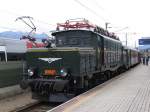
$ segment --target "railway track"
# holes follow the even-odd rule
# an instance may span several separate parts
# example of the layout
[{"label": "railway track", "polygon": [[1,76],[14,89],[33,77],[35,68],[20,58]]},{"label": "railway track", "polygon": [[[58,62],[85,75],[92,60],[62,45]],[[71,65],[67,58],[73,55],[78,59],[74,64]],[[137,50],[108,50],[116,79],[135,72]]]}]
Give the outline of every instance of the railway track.
[{"label": "railway track", "polygon": [[61,103],[50,103],[40,102],[36,102],[31,104],[30,104],[20,108],[18,108],[10,112],[45,112],[59,105]]}]

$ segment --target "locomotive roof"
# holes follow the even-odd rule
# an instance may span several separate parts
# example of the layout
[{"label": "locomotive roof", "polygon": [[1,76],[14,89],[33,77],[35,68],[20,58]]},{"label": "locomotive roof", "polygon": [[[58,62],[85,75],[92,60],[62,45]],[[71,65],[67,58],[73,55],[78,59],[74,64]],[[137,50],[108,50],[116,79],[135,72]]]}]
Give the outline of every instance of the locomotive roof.
[{"label": "locomotive roof", "polygon": [[52,36],[56,36],[55,35],[60,33],[73,31],[77,31],[90,32],[101,36],[106,39],[108,39],[112,41],[115,41],[121,43],[121,41],[119,40],[117,40],[107,36],[101,34],[90,30],[80,29],[77,29],[73,30],[66,30],[56,31],[52,33]]}]

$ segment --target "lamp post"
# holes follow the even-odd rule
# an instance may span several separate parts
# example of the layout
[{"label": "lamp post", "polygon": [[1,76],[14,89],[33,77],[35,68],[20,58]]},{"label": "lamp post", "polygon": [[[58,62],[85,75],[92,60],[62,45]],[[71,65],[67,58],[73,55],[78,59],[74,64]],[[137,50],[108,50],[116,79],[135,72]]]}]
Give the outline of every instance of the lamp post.
[{"label": "lamp post", "polygon": [[135,46],[134,46],[136,49],[136,39],[135,42]]},{"label": "lamp post", "polygon": [[[128,33],[126,31],[125,36],[125,44],[127,47],[128,43]],[[129,28],[130,27],[124,27],[122,28],[113,32],[117,33],[116,34],[119,32],[120,32]]]},{"label": "lamp post", "polygon": [[[126,31],[125,36],[125,44],[127,47],[128,43],[128,37],[129,33],[130,35],[134,35],[138,34],[134,32],[128,33]],[[135,39],[134,46],[136,49],[136,41]]]}]

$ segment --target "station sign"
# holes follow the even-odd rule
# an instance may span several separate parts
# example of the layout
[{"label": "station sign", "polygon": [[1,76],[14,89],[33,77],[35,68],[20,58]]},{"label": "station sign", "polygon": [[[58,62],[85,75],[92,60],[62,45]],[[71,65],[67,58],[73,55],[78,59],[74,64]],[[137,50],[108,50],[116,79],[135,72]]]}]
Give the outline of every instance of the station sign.
[{"label": "station sign", "polygon": [[150,45],[150,39],[139,39],[139,45]]},{"label": "station sign", "polygon": [[0,46],[0,51],[6,51],[6,50],[5,46]]}]

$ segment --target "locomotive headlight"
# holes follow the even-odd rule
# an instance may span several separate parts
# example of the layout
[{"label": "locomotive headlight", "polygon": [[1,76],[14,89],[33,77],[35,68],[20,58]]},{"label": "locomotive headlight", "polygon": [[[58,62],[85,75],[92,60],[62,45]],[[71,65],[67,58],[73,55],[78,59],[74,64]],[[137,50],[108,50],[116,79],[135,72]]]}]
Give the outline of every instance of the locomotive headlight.
[{"label": "locomotive headlight", "polygon": [[28,69],[28,74],[29,76],[33,76],[34,75],[34,71],[32,69]]},{"label": "locomotive headlight", "polygon": [[61,68],[60,73],[62,77],[66,77],[67,75],[68,74],[66,69],[62,69]]}]

